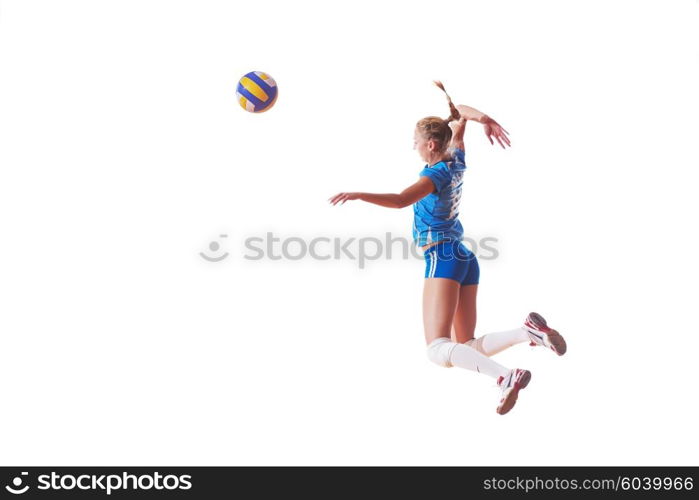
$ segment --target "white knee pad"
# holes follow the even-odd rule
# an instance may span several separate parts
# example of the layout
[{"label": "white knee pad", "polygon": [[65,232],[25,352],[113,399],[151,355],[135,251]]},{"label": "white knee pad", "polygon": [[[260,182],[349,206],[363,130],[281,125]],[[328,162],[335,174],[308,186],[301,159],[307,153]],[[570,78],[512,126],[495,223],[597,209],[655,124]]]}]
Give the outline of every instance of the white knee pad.
[{"label": "white knee pad", "polygon": [[432,341],[427,348],[427,356],[432,362],[443,367],[452,367],[450,360],[451,353],[453,349],[457,344],[445,337],[441,337]]}]

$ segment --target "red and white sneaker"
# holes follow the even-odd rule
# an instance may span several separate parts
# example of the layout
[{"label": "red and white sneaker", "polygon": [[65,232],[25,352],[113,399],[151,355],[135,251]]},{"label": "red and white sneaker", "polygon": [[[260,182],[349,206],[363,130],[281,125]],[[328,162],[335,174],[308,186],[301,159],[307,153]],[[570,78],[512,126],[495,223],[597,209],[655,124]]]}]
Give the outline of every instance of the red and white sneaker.
[{"label": "red and white sneaker", "polygon": [[531,341],[530,345],[534,346],[539,345],[549,348],[558,355],[561,356],[567,351],[567,346],[564,338],[560,335],[558,331],[548,327],[546,320],[539,314],[533,312],[528,315],[525,321],[524,328],[528,333]]},{"label": "red and white sneaker", "polygon": [[531,372],[517,368],[511,370],[506,377],[500,376],[497,381],[498,385],[502,390],[502,396],[499,404],[496,410],[498,414],[503,415],[511,410],[517,400],[519,391],[527,386],[531,378]]}]

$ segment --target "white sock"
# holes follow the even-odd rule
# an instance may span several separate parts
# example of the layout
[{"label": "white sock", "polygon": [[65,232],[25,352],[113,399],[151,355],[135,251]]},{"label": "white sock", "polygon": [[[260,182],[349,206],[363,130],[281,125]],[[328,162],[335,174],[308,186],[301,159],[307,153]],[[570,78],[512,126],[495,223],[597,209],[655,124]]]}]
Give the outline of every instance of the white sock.
[{"label": "white sock", "polygon": [[446,337],[441,337],[432,341],[427,348],[427,354],[429,359],[440,366],[449,367],[455,366],[461,368],[474,371],[488,375],[496,379],[501,376],[506,377],[511,370],[494,361],[472,348],[464,344],[459,344],[451,341]]},{"label": "white sock", "polygon": [[529,341],[530,339],[525,329],[521,327],[514,330],[505,331],[492,333],[484,335],[476,339],[472,339],[464,344],[467,345],[479,352],[488,357],[492,356],[516,344]]}]

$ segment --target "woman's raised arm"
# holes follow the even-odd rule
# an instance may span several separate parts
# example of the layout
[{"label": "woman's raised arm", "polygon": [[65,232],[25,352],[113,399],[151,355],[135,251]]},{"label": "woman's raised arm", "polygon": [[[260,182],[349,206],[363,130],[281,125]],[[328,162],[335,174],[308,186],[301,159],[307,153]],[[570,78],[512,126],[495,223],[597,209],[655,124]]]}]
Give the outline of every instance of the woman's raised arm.
[{"label": "woman's raised arm", "polygon": [[476,121],[484,125],[484,131],[491,144],[494,144],[493,137],[497,140],[504,150],[507,146],[511,146],[510,139],[506,136],[509,134],[502,126],[489,116],[471,107],[464,105],[456,105],[456,107],[462,117],[468,120]]}]

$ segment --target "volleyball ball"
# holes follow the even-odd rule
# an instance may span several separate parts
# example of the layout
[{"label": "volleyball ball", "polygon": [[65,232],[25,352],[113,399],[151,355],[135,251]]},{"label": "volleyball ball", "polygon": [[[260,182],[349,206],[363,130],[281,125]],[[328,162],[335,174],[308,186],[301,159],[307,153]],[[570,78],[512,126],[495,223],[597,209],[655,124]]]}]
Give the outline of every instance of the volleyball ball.
[{"label": "volleyball ball", "polygon": [[275,80],[266,73],[258,71],[252,71],[243,76],[238,83],[236,94],[240,106],[247,111],[254,113],[258,113],[266,111],[274,105],[277,97],[277,86]]}]

